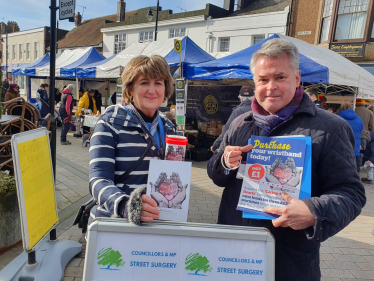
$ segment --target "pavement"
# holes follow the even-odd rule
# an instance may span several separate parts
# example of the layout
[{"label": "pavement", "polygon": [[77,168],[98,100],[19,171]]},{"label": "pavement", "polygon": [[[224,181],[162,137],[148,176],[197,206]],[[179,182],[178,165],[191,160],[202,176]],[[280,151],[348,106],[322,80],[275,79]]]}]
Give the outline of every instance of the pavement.
[{"label": "pavement", "polygon": [[[359,281],[374,280],[374,236],[370,233],[374,224],[374,185],[364,185],[366,190],[367,202],[360,216],[339,233],[322,243],[320,253],[321,261],[322,281],[341,281],[354,280]],[[68,139],[73,144],[62,146],[57,141],[56,182],[56,194],[60,223],[57,227],[57,233],[59,241],[68,240],[79,241],[82,236],[80,229],[72,225],[75,215],[80,205],[89,200],[90,196],[88,191],[89,163],[88,147],[82,147],[81,139],[71,137],[73,132],[69,132]],[[215,185],[207,175],[206,170],[207,162],[192,162],[191,192],[188,221],[216,224],[218,215],[218,209],[223,189]],[[70,261],[66,267],[64,281],[78,281],[82,280],[83,273],[84,259],[77,256]],[[0,270],[23,251],[22,246],[17,246],[0,256]],[[59,141],[60,132],[58,129],[57,136]],[[362,173],[362,177],[367,176]]]}]

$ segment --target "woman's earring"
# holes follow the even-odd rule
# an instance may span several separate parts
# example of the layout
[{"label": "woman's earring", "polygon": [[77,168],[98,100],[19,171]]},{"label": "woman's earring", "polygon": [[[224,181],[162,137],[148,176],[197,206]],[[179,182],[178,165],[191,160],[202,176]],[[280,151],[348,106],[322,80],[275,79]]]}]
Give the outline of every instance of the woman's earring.
[{"label": "woman's earring", "polygon": [[133,100],[133,96],[130,96],[130,101],[132,104]]}]

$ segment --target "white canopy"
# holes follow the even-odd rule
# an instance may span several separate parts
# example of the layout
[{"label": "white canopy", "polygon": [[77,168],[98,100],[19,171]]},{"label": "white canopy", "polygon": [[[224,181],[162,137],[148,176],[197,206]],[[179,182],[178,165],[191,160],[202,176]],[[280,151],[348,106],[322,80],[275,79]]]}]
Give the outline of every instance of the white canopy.
[{"label": "white canopy", "polygon": [[[71,64],[79,59],[87,53],[92,47],[87,47],[89,48],[83,48],[71,50],[65,50],[56,60],[56,70],[55,75],[56,77],[60,76],[60,68],[67,66]],[[35,71],[35,75],[37,76],[41,76],[48,77],[50,74],[50,65],[48,64],[49,65],[40,68],[36,68]]]},{"label": "white canopy", "polygon": [[301,40],[283,35],[276,34],[281,38],[293,43],[303,55],[322,65],[327,67],[329,70],[329,83],[333,84],[349,86],[358,88],[358,98],[374,99],[374,76],[363,68],[345,58],[339,54],[329,49],[309,44]]}]

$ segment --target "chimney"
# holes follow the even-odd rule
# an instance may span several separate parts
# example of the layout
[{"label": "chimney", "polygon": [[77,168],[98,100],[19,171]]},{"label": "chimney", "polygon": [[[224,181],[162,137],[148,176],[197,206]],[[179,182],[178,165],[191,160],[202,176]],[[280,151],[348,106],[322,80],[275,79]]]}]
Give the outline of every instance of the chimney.
[{"label": "chimney", "polygon": [[20,29],[17,23],[13,25],[13,32],[17,32],[21,30]]},{"label": "chimney", "polygon": [[238,0],[238,10],[241,9],[241,10],[248,6],[254,2],[254,0]]},{"label": "chimney", "polygon": [[80,12],[78,12],[75,18],[75,26],[79,26],[81,24],[82,20],[82,15],[81,17]]},{"label": "chimney", "polygon": [[234,4],[235,0],[224,0],[224,7],[222,7],[230,12],[233,12],[234,8]]},{"label": "chimney", "polygon": [[124,0],[120,0],[117,4],[117,22],[121,22],[125,20],[126,2],[125,4]]}]

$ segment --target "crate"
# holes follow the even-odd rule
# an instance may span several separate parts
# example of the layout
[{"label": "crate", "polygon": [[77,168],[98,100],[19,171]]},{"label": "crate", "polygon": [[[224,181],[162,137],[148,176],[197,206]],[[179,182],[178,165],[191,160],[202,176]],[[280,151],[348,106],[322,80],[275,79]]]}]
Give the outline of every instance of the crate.
[{"label": "crate", "polygon": [[202,149],[193,149],[195,150],[191,150],[191,160],[198,162],[205,161],[206,161],[207,155],[207,154],[206,150]]}]

